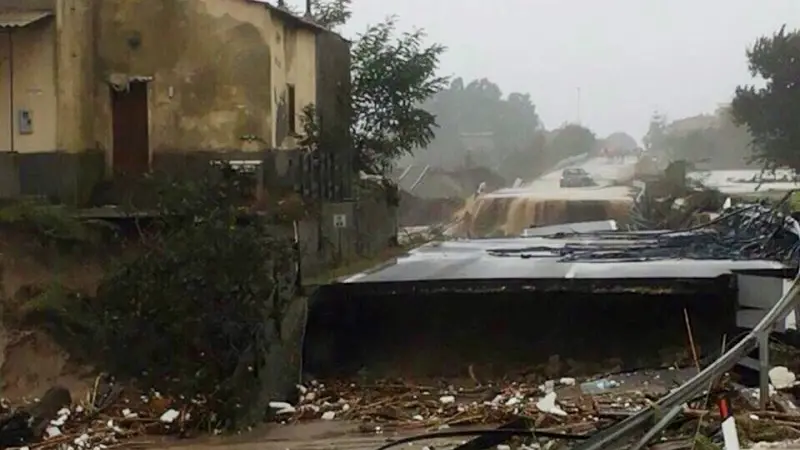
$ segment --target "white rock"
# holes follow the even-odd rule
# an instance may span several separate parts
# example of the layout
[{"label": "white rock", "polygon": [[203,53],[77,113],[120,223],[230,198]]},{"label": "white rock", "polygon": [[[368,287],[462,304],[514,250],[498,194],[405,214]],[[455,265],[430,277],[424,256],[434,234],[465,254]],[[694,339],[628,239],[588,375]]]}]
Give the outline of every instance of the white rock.
[{"label": "white rock", "polygon": [[285,402],[271,401],[268,406],[272,409],[276,409],[280,410],[283,409],[291,408],[294,406],[289,403]]},{"label": "white rock", "polygon": [[322,420],[326,420],[329,421],[335,419],[336,415],[336,413],[332,411],[328,411],[324,413],[321,415]]},{"label": "white rock", "polygon": [[568,377],[564,377],[559,380],[560,385],[561,384],[567,386],[572,386],[576,384],[576,379],[574,378]]},{"label": "white rock", "polygon": [[164,423],[171,423],[175,421],[179,416],[180,412],[174,409],[170,409],[166,411],[160,416],[160,421]]},{"label": "white rock", "polygon": [[350,410],[351,408],[352,407],[348,404],[346,403],[342,405],[342,411],[345,412]]},{"label": "white rock", "polygon": [[74,439],[73,443],[78,446],[82,446],[86,445],[89,441],[90,440],[90,436],[89,435],[84,433],[80,436]]},{"label": "white rock", "polygon": [[67,419],[67,416],[61,416],[56,419],[49,421],[52,426],[60,427],[64,425]]},{"label": "white rock", "polygon": [[57,415],[60,416],[69,416],[71,413],[70,409],[66,408],[62,408],[62,409],[58,411]]},{"label": "white rock", "polygon": [[52,426],[47,428],[46,428],[45,432],[46,432],[48,438],[52,438],[55,437],[60,436],[63,434],[59,428],[57,427]]},{"label": "white rock", "polygon": [[497,450],[511,450],[511,448],[509,445],[501,444],[496,446]]},{"label": "white rock", "polygon": [[542,412],[560,416],[567,416],[566,412],[558,406],[556,405],[556,401],[557,395],[554,391],[546,395],[538,401],[537,401],[536,405],[537,409]]},{"label": "white rock", "polygon": [[424,417],[421,415],[416,415],[412,418],[416,421],[424,421]]},{"label": "white rock", "polygon": [[304,401],[309,402],[311,402],[315,400],[317,395],[315,392],[308,392],[304,397]]},{"label": "white rock", "polygon": [[769,370],[769,378],[772,385],[777,389],[782,389],[790,387],[794,385],[796,381],[796,377],[794,373],[788,370],[788,368],[783,366],[776,366]]},{"label": "white rock", "polygon": [[439,399],[442,404],[450,404],[455,403],[455,397],[453,396],[443,396]]}]

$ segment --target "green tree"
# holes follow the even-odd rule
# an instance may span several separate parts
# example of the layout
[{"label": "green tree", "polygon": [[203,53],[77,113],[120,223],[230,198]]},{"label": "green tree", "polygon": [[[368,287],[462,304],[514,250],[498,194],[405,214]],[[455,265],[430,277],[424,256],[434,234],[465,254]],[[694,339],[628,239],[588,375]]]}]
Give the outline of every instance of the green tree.
[{"label": "green tree", "polygon": [[423,103],[446,86],[448,79],[436,75],[440,57],[445,50],[443,46],[436,44],[428,45],[424,43],[425,35],[422,29],[396,36],[395,19],[391,18],[379,24],[370,27],[357,39],[352,48],[352,81],[353,139],[360,169],[375,173],[385,174],[390,171],[395,160],[404,155],[411,154],[414,149],[425,148],[435,138],[436,116],[422,108]]},{"label": "green tree", "polygon": [[[445,47],[437,44],[427,45],[425,41],[426,36],[423,30],[397,34],[395,18],[391,17],[376,25],[371,26],[353,42],[351,49],[351,108],[353,116],[352,136],[357,157],[356,164],[358,169],[377,174],[387,174],[397,159],[412,152],[415,148],[425,148],[434,138],[437,125],[435,116],[421,107],[428,99],[446,86],[449,79],[436,74]],[[333,29],[346,23],[350,18],[352,0],[311,0],[312,19],[322,26]]]},{"label": "green tree", "polygon": [[568,124],[556,130],[555,130],[547,151],[560,159],[591,152],[596,147],[597,141],[595,134],[589,129],[577,124]]},{"label": "green tree", "polygon": [[763,87],[749,85],[737,87],[731,107],[734,120],[738,124],[746,126],[752,138],[753,159],[768,169],[788,167],[796,171],[800,169],[800,124],[797,119],[800,115],[800,86],[796,80],[800,80],[800,30],[788,31],[783,27],[771,36],[760,37],[746,53],[749,64],[749,69],[753,77],[759,77],[766,81]]},{"label": "green tree", "polygon": [[312,15],[315,22],[323,26],[331,29],[335,29],[340,26],[345,24],[352,16],[351,7],[352,0],[330,0],[326,1],[320,0],[311,0],[311,5]]}]

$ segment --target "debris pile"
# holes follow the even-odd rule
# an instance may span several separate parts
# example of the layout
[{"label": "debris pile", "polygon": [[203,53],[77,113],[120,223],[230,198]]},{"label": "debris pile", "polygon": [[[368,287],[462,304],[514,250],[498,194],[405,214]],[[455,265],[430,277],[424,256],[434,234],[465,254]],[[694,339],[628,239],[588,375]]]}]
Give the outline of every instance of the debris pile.
[{"label": "debris pile", "polygon": [[192,407],[175,408],[172,400],[161,396],[158,392],[152,392],[148,395],[137,395],[111,385],[99,385],[81,402],[73,404],[68,390],[62,387],[53,387],[42,397],[22,407],[14,408],[3,402],[0,412],[0,448],[57,449],[79,450],[83,449],[100,450],[126,444],[133,444],[132,440],[143,436],[180,435],[188,430],[197,428],[197,422],[192,420],[192,411],[202,408],[202,402],[188,402]]},{"label": "debris pile", "polygon": [[369,432],[409,429],[438,429],[459,426],[502,423],[517,417],[538,417],[540,424],[579,429],[587,432],[621,416],[641,410],[666,393],[675,380],[688,378],[685,370],[676,369],[623,375],[579,382],[573,378],[563,378],[538,384],[502,381],[469,387],[459,387],[442,382],[420,385],[399,381],[385,381],[364,385],[341,381],[311,383],[306,386],[298,386],[299,400],[296,405],[275,401],[271,405],[276,422],[287,424],[311,420],[343,420],[360,422],[362,431]]}]

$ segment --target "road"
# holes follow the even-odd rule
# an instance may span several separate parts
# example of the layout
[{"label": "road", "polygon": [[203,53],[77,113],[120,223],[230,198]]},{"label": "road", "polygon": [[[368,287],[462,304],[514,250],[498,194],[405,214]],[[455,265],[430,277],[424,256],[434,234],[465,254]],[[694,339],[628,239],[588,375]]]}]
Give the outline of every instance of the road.
[{"label": "road", "polygon": [[485,198],[500,198],[521,197],[552,200],[628,200],[632,197],[628,186],[614,186],[613,182],[632,177],[634,169],[634,160],[630,159],[622,163],[609,163],[606,158],[591,158],[581,164],[575,166],[583,169],[595,178],[599,186],[580,188],[560,188],[559,183],[562,170],[556,170],[540,177],[518,188],[506,188],[484,195]]}]

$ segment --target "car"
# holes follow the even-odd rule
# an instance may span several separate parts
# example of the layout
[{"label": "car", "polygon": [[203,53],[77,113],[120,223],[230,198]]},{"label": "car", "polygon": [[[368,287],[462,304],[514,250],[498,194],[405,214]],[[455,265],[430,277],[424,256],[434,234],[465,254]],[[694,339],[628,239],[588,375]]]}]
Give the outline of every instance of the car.
[{"label": "car", "polygon": [[567,168],[562,171],[562,175],[560,181],[560,187],[564,188],[567,187],[584,187],[597,185],[590,174],[581,168]]}]

